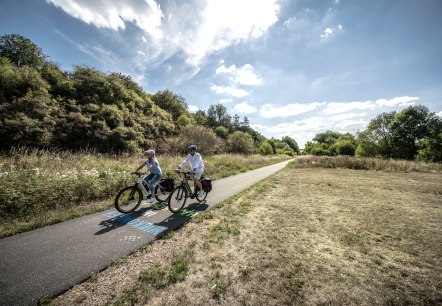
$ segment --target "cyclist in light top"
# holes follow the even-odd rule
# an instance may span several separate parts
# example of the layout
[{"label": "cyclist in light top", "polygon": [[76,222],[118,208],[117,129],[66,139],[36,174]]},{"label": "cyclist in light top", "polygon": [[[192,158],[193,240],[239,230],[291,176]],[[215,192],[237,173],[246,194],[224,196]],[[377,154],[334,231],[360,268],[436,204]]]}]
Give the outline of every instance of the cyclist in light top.
[{"label": "cyclist in light top", "polygon": [[145,151],[145,155],[147,155],[148,159],[146,160],[141,164],[140,165],[135,172],[139,171],[140,170],[145,166],[147,166],[149,174],[144,177],[144,181],[148,184],[150,191],[148,195],[148,201],[149,203],[153,203],[155,201],[153,196],[150,196],[153,194],[155,183],[159,181],[161,179],[162,175],[162,171],[160,167],[159,163],[155,155],[155,151],[151,149]]},{"label": "cyclist in light top", "polygon": [[191,145],[187,148],[189,153],[178,168],[177,171],[178,171],[182,168],[188,163],[190,164],[191,170],[194,174],[194,176],[195,182],[199,190],[198,193],[199,197],[203,192],[202,187],[202,185],[200,181],[202,175],[204,171],[204,163],[201,154],[197,152],[197,146],[195,145]]}]

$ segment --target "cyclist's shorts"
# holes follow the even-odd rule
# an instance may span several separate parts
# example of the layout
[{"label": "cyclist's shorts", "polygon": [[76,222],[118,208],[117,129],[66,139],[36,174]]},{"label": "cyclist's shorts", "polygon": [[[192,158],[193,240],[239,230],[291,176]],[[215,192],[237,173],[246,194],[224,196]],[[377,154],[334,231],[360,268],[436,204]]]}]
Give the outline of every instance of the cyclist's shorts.
[{"label": "cyclist's shorts", "polygon": [[203,173],[204,172],[197,172],[194,174],[194,178],[200,180]]}]

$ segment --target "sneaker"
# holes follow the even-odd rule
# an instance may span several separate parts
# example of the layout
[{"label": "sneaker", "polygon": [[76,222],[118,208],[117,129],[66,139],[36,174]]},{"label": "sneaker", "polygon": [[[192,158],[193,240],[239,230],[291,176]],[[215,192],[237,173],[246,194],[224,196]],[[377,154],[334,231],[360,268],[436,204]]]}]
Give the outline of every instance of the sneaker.
[{"label": "sneaker", "polygon": [[204,195],[204,191],[203,190],[199,190],[197,194],[198,197],[200,197]]},{"label": "sneaker", "polygon": [[153,204],[155,202],[155,198],[153,197],[151,197],[147,200],[149,204]]}]

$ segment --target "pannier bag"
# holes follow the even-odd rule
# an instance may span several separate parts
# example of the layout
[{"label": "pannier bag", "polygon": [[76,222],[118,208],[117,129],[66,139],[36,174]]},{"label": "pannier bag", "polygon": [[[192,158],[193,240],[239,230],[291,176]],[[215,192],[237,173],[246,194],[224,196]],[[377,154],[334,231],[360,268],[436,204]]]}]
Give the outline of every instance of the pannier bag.
[{"label": "pannier bag", "polygon": [[210,178],[204,177],[201,181],[202,186],[203,190],[207,193],[211,191],[212,189],[212,182]]},{"label": "pannier bag", "polygon": [[172,178],[165,178],[160,181],[159,185],[163,188],[168,192],[171,192],[173,190],[174,186],[174,179]]}]

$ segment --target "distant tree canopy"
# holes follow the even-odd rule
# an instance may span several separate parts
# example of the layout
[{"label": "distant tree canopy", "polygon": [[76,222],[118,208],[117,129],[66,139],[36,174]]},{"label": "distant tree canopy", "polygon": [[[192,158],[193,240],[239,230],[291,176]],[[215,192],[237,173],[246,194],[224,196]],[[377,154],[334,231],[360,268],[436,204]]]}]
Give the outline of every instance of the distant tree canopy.
[{"label": "distant tree canopy", "polygon": [[310,141],[306,143],[304,151],[308,154],[321,155],[354,155],[364,157],[375,157],[401,159],[412,160],[417,159],[432,162],[442,162],[442,119],[434,113],[429,112],[428,108],[422,105],[417,105],[408,107],[399,112],[382,113],[371,120],[366,129],[357,133],[356,137],[350,134],[341,134],[337,132],[327,131],[323,133],[319,133]]}]

